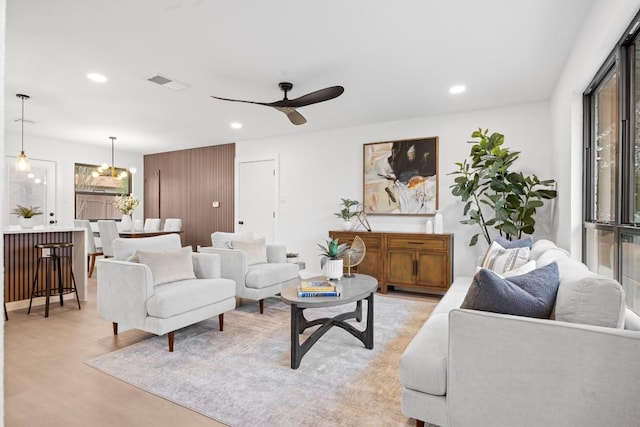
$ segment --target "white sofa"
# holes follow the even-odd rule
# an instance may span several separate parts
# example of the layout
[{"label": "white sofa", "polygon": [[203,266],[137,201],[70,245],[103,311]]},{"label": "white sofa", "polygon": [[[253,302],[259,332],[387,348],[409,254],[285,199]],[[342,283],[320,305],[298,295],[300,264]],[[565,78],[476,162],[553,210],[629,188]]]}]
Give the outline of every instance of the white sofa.
[{"label": "white sofa", "polygon": [[623,289],[617,282],[589,272],[585,265],[569,258],[568,254],[546,239],[533,244],[530,259],[536,260],[538,267],[557,261],[560,281],[551,319],[536,319],[460,308],[473,278],[458,277],[402,355],[400,363],[400,380],[402,387],[401,409],[405,416],[416,419],[418,427],[426,422],[440,426],[508,427],[539,426],[636,426],[640,424],[640,318],[625,307]]},{"label": "white sofa", "polygon": [[[113,241],[114,257],[98,261],[97,291],[97,303],[98,311],[104,318],[113,322],[114,335],[118,334],[118,324],[128,328],[135,328],[159,335],[168,334],[169,351],[173,351],[174,331],[184,327],[217,315],[219,319],[219,329],[223,330],[224,313],[234,309],[236,305],[235,292],[235,281],[221,277],[221,262],[219,256],[212,254],[190,253],[190,247],[181,249],[180,237],[177,233],[155,237],[130,239],[118,238]],[[146,261],[135,256],[145,254],[147,259],[156,260],[148,265],[140,262]],[[169,278],[157,284],[160,275]],[[180,271],[186,271],[181,278],[176,273]],[[182,264],[176,265],[176,259],[182,259]]]}]

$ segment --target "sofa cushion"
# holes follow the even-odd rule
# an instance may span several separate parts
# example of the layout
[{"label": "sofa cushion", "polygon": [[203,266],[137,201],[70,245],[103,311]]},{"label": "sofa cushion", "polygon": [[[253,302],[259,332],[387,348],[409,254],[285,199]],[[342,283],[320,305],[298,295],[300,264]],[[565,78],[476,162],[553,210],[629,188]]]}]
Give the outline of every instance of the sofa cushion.
[{"label": "sofa cushion", "polygon": [[557,264],[553,263],[525,274],[508,278],[502,278],[491,270],[481,269],[474,277],[468,292],[460,308],[479,310],[507,314],[540,318],[549,318],[553,309],[559,284],[559,274]]},{"label": "sofa cushion", "polygon": [[543,253],[550,249],[557,249],[569,255],[570,254],[566,251],[557,247],[555,243],[549,240],[545,239],[540,239],[533,243],[530,253],[529,259],[537,260]]},{"label": "sofa cushion", "polygon": [[483,260],[482,265],[483,268],[489,269],[501,274],[505,272],[519,267],[525,264],[529,259],[529,247],[507,249],[502,247],[499,243],[493,242],[489,248]]},{"label": "sofa cushion", "polygon": [[531,250],[533,243],[532,237],[527,237],[522,239],[516,240],[511,241],[506,239],[501,236],[497,236],[494,240],[504,248],[508,249],[517,248],[527,247]]},{"label": "sofa cushion", "polygon": [[425,323],[404,351],[400,361],[400,382],[404,387],[422,392],[440,396],[446,395],[448,355],[448,315],[451,310],[459,308],[466,294],[471,282],[471,277],[460,277],[455,279],[447,292],[435,308]]},{"label": "sofa cushion", "polygon": [[218,302],[228,298],[234,297],[236,289],[234,281],[229,279],[191,279],[178,282],[174,282],[160,285],[154,287],[154,293],[147,301],[146,306],[148,314],[155,317],[163,318],[167,318]]},{"label": "sofa cushion", "polygon": [[[512,270],[507,271],[502,274],[495,273],[504,278],[525,274],[532,271],[536,269],[536,261],[531,260],[523,265]],[[478,273],[483,267],[476,267],[475,273]]]},{"label": "sofa cushion", "polygon": [[113,243],[114,259],[122,261],[130,260],[136,250],[151,251],[176,250],[181,248],[181,242],[179,234],[170,234],[165,235],[142,238],[118,238],[114,239]]},{"label": "sofa cushion", "polygon": [[267,255],[266,242],[264,236],[263,238],[248,240],[232,240],[230,243],[231,248],[245,251],[247,255],[247,261],[248,265],[251,265],[263,263],[267,263]]},{"label": "sofa cushion", "polygon": [[248,231],[233,233],[223,232],[216,232],[212,233],[211,237],[212,241],[212,247],[216,248],[229,249],[231,248],[230,243],[233,240],[250,240],[254,238],[252,232]]},{"label": "sofa cushion", "polygon": [[260,289],[272,286],[298,277],[299,268],[297,264],[289,263],[266,263],[264,264],[256,264],[248,267],[248,271],[245,277],[245,286],[248,288]]},{"label": "sofa cushion", "polygon": [[626,308],[624,291],[621,285],[615,280],[606,278],[591,272],[584,272],[580,275],[575,274],[562,277],[558,291],[554,311],[554,318],[561,321],[616,328],[623,328]]},{"label": "sofa cushion", "polygon": [[134,256],[138,258],[138,262],[149,266],[152,274],[154,286],[166,283],[196,278],[193,267],[192,254],[192,250],[191,246],[187,246],[178,250],[164,251],[136,251]]}]

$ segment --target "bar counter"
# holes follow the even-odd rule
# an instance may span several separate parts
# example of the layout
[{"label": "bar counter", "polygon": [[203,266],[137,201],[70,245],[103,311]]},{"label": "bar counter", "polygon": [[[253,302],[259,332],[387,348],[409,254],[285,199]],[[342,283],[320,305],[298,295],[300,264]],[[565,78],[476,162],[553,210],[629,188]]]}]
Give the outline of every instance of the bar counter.
[{"label": "bar counter", "polygon": [[[34,248],[37,243],[72,242],[74,246],[67,251],[63,250],[61,254],[70,256],[72,263],[79,299],[85,302],[87,291],[86,229],[73,227],[47,227],[49,228],[19,229],[11,229],[3,230],[4,244],[4,280],[5,302],[8,308],[27,308],[31,293],[33,279],[37,264],[38,251]],[[63,280],[70,280],[70,273],[63,262]],[[37,286],[44,288],[44,276],[42,267]],[[34,304],[44,304],[44,297],[34,299]]]}]

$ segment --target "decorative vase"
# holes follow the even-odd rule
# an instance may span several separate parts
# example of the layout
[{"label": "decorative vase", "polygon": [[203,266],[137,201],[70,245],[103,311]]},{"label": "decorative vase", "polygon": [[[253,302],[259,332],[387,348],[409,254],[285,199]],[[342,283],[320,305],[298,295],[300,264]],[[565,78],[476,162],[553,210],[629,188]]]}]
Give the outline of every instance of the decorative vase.
[{"label": "decorative vase", "polygon": [[343,275],[343,259],[339,259],[335,260],[327,259],[322,268],[324,276],[329,280],[334,279],[340,280]]},{"label": "decorative vase", "polygon": [[353,225],[353,224],[350,220],[346,220],[342,222],[342,226],[344,230],[345,231],[349,231],[352,229]]},{"label": "decorative vase", "polygon": [[433,221],[432,219],[428,219],[426,223],[426,230],[425,230],[427,234],[433,234],[434,232],[434,228]]},{"label": "decorative vase", "polygon": [[130,214],[123,214],[121,221],[121,227],[122,231],[131,231],[133,222]]},{"label": "decorative vase", "polygon": [[434,232],[437,234],[442,234],[443,232],[443,217],[440,211],[436,209],[436,213],[434,217]]},{"label": "decorative vase", "polygon": [[19,224],[22,229],[32,229],[34,225],[33,222],[33,218],[24,218],[24,217],[20,219]]}]

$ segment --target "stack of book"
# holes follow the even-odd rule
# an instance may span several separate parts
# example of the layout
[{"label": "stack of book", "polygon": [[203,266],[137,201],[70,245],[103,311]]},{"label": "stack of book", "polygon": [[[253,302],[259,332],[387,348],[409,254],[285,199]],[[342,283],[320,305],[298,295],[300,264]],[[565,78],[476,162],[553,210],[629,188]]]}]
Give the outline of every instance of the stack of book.
[{"label": "stack of book", "polygon": [[327,281],[301,281],[301,284],[298,289],[298,297],[303,297],[340,296],[340,292],[335,285]]}]

